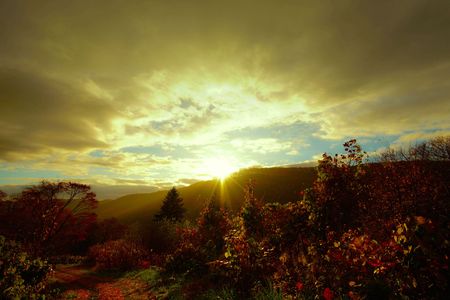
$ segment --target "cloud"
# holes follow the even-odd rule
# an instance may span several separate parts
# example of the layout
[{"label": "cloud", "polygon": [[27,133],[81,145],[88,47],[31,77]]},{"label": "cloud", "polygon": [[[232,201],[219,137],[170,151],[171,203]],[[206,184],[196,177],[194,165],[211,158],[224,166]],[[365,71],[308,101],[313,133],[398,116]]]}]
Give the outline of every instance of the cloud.
[{"label": "cloud", "polygon": [[[418,131],[439,128],[445,129],[450,128],[450,98],[450,84],[441,81],[442,79],[431,76],[425,79],[420,77],[397,82],[403,87],[387,87],[372,98],[355,100],[349,103],[342,103],[322,112],[319,118],[323,119],[322,127],[323,135],[330,138],[342,138],[342,136],[356,135],[369,136],[384,134],[400,134],[404,132],[413,130]],[[442,73],[443,78],[450,78],[450,76],[445,77]]]},{"label": "cloud", "polygon": [[[19,3],[4,2],[3,17],[5,25],[2,35],[7,42],[0,50],[8,64],[23,64],[24,57],[34,67],[46,67],[66,76],[86,76],[86,69],[95,82],[102,82],[110,89],[117,89],[117,84],[124,85],[125,78],[145,79],[147,73],[154,79],[147,93],[149,106],[165,101],[178,102],[179,97],[189,100],[188,89],[201,94],[207,87],[201,83],[236,86],[239,81],[242,87],[235,96],[236,100],[203,98],[197,101],[233,106],[238,101],[249,103],[248,95],[261,102],[291,101],[295,96],[298,105],[305,105],[309,111],[320,112],[320,120],[326,120],[330,109],[335,109],[336,118],[352,123],[342,111],[358,114],[352,103],[370,103],[374,118],[379,116],[394,97],[401,99],[400,104],[422,109],[429,92],[417,88],[419,83],[426,84],[431,90],[439,89],[448,96],[449,58],[450,43],[445,38],[450,34],[449,7],[446,1],[393,3],[352,2],[332,3],[297,1],[286,1],[282,6],[270,1],[258,1],[256,7],[254,3],[195,1],[190,4],[154,2],[134,4],[115,2],[103,7],[101,2],[64,4],[52,3],[23,6]],[[166,120],[164,129],[170,133],[182,128],[193,128],[199,121],[177,123],[173,120]],[[119,97],[125,101],[142,96],[134,83]],[[102,95],[110,95],[110,90],[98,89],[94,83],[93,90]],[[127,132],[149,129],[145,127],[129,125]],[[412,89],[419,101],[408,101]],[[332,130],[339,132],[342,128],[329,121]],[[401,130],[409,129],[410,123],[396,126]],[[365,126],[370,128],[372,123],[370,118]],[[207,123],[210,119],[200,116]]]},{"label": "cloud", "polygon": [[197,182],[199,182],[199,180],[194,178],[182,178],[178,180],[178,183],[182,185],[189,185],[193,184]]},{"label": "cloud", "polygon": [[[201,128],[209,127],[209,126],[213,121],[221,118],[220,113],[216,112],[216,107],[212,104],[207,105],[209,106],[203,107],[190,105],[181,111],[175,112],[171,115],[169,119],[161,121],[152,121],[148,124],[149,128],[149,131],[159,135],[167,136],[188,134],[194,131],[197,131]],[[180,108],[186,103],[182,101]]]},{"label": "cloud", "polygon": [[117,115],[115,108],[99,99],[93,97],[62,82],[38,74],[34,74],[12,69],[0,68],[0,109],[2,116],[0,123],[0,159],[7,160],[18,160],[24,155],[36,155],[44,153],[51,153],[54,149],[81,151],[91,148],[102,148],[107,146],[101,135],[101,131],[110,129],[110,119]]},{"label": "cloud", "polygon": [[403,144],[410,143],[410,144],[414,142],[428,140],[438,137],[445,136],[450,136],[450,130],[436,130],[438,131],[426,132],[416,132],[403,135],[397,139],[394,143],[395,144]]},{"label": "cloud", "polygon": [[277,152],[287,151],[291,150],[292,146],[292,142],[286,141],[287,142],[282,142],[274,138],[261,138],[259,139],[247,140],[239,139],[235,139],[230,141],[231,145],[232,145],[239,151],[245,152],[250,151],[250,152],[263,154]]},{"label": "cloud", "polygon": [[[93,175],[101,168],[117,174],[120,170],[128,176],[146,174],[146,163],[156,176],[192,178],[188,171],[202,156],[227,154],[239,156],[242,164],[253,159],[233,146],[255,154],[260,164],[284,163],[277,152],[282,152],[294,159],[302,141],[314,148],[348,136],[400,136],[411,133],[450,129],[450,117],[450,4],[446,1],[341,1],[337,2],[309,1],[256,1],[149,1],[135,2],[115,1],[67,2],[43,1],[36,2],[0,1],[0,160],[16,165]],[[174,152],[126,154],[119,149],[134,147],[152,148],[157,144],[185,150],[191,154],[190,161]],[[92,150],[104,150],[105,157],[89,157]],[[326,149],[307,149],[311,156]],[[182,170],[171,176],[177,169],[175,164],[180,164]],[[251,135],[259,130],[258,136]]]},{"label": "cloud", "polygon": [[126,176],[133,176],[132,181],[137,177],[143,180],[149,179],[152,173],[156,170],[170,166],[176,162],[168,157],[158,156],[147,153],[133,153],[121,152],[113,150],[105,150],[100,157],[90,155],[86,153],[76,154],[70,153],[55,155],[50,158],[46,157],[28,164],[36,169],[54,169],[61,170],[62,174],[68,177],[86,176],[91,172],[97,172],[101,174],[106,174],[114,178],[118,178]]}]

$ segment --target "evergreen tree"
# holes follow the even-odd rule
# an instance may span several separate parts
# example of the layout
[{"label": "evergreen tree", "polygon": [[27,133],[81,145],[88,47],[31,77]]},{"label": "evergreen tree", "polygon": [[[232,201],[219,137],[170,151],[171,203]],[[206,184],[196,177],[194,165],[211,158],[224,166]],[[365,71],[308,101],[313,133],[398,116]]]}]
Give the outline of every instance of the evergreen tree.
[{"label": "evergreen tree", "polygon": [[185,209],[183,206],[183,199],[179,196],[178,192],[174,186],[167,194],[164,200],[159,213],[153,218],[158,221],[165,219],[171,221],[177,222],[184,219]]}]

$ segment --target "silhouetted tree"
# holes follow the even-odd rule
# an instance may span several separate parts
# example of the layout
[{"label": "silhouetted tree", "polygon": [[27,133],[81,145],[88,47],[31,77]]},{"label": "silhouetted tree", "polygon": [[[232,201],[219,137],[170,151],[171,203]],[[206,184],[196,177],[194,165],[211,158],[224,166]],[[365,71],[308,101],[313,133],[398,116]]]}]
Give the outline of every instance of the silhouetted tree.
[{"label": "silhouetted tree", "polygon": [[97,206],[96,197],[88,185],[69,182],[54,183],[43,181],[41,184],[27,188],[12,201],[1,201],[0,210],[8,213],[9,219],[1,221],[0,230],[8,237],[22,242],[29,252],[36,255],[48,255],[58,253],[69,248],[73,243],[85,239],[88,230],[97,219],[94,210]]},{"label": "silhouetted tree", "polygon": [[450,161],[450,136],[438,136],[426,141],[404,148],[389,148],[382,153],[378,159],[378,161],[382,162],[405,161]]},{"label": "silhouetted tree", "polygon": [[178,192],[174,186],[167,194],[164,200],[159,213],[154,217],[157,222],[164,219],[171,221],[178,222],[184,219],[185,209],[183,206],[183,199],[179,196]]},{"label": "silhouetted tree", "polygon": [[126,236],[129,231],[129,229],[127,225],[121,223],[118,219],[114,218],[109,218],[100,221],[94,224],[89,237],[92,241],[91,242],[96,244],[99,243],[104,243],[110,241],[122,239]]}]

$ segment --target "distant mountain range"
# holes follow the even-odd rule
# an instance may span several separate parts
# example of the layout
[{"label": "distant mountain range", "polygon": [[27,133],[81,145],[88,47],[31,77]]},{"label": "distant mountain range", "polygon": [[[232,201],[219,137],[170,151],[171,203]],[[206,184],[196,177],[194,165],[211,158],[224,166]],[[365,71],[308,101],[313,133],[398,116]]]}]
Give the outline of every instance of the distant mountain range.
[{"label": "distant mountain range", "polygon": [[[207,201],[213,197],[224,206],[234,210],[238,210],[243,202],[244,198],[244,191],[246,186],[251,181],[254,187],[254,192],[257,197],[267,202],[276,202],[285,203],[291,201],[295,201],[299,199],[299,192],[311,186],[316,176],[316,169],[312,167],[276,167],[274,168],[255,168],[242,170],[232,175],[223,181],[217,180],[201,181],[186,187],[182,187],[178,189],[180,195],[184,201],[184,205],[187,210],[187,217],[192,219],[196,217]],[[150,193],[129,194],[113,200],[100,201],[97,213],[100,219],[115,217],[125,223],[146,222],[152,219],[153,215],[159,211],[162,202],[168,191],[158,191]]]},{"label": "distant mountain range", "polygon": [[[154,192],[160,189],[156,186],[134,185],[117,185],[95,184],[91,184],[88,182],[75,179],[63,180],[89,184],[91,188],[96,194],[98,200],[115,199],[119,197],[127,195],[139,191],[139,193],[149,193]],[[4,191],[9,195],[13,195],[21,193],[24,189],[29,187],[40,183],[40,181],[38,180],[27,185],[0,185],[0,190]]]}]

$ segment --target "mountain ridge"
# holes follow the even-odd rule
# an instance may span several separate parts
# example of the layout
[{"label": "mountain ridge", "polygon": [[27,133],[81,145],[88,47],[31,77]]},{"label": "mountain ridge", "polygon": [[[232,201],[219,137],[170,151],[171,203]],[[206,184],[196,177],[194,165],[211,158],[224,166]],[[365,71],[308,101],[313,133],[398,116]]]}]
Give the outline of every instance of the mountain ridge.
[{"label": "mountain ridge", "polygon": [[[188,219],[194,219],[207,201],[213,198],[217,199],[221,205],[234,211],[238,210],[243,202],[245,186],[252,180],[255,196],[265,201],[284,203],[298,199],[299,192],[311,186],[316,176],[316,169],[312,167],[273,167],[271,168],[253,168],[240,170],[222,181],[215,179],[197,182],[185,187],[177,188],[180,195],[184,200],[184,205],[187,210],[186,215]],[[100,219],[114,217],[127,224],[149,221],[158,210],[168,190],[162,190],[150,193],[138,193],[125,195],[114,200],[100,201],[97,213]]]}]

